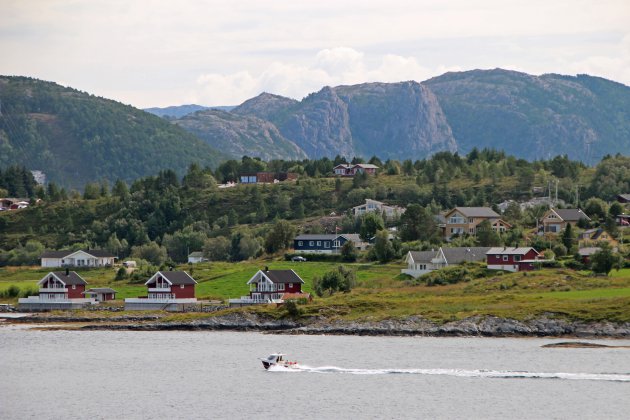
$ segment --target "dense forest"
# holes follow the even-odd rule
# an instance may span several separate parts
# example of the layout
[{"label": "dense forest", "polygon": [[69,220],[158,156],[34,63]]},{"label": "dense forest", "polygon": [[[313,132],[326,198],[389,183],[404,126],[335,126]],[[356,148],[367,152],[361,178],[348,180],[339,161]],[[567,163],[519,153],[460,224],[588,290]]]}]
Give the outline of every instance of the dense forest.
[{"label": "dense forest", "polygon": [[115,180],[119,178],[131,182],[139,177],[155,174],[157,170],[171,168],[182,175],[190,161],[205,165],[216,165],[224,156],[188,132],[158,117],[124,104],[98,97],[53,83],[24,77],[8,77],[0,76],[0,168],[17,164],[43,171],[50,180],[66,187],[81,188],[86,181],[104,179]]},{"label": "dense forest", "polygon": [[[455,206],[494,206],[505,200],[524,201],[536,196],[555,195],[568,207],[579,206],[592,216],[594,225],[606,226],[610,213],[620,209],[610,204],[617,194],[630,191],[630,158],[621,155],[607,156],[594,168],[561,156],[549,160],[529,162],[498,151],[473,149],[467,156],[442,151],[428,160],[382,161],[375,157],[369,160],[381,168],[377,176],[359,175],[353,178],[332,178],[332,168],[344,158],[292,161],[265,161],[247,157],[222,163],[215,170],[193,163],[182,178],[171,170],[162,170],[157,175],[141,178],[129,185],[122,181],[85,184],[82,194],[61,189],[54,183],[35,187],[30,173],[19,167],[8,167],[0,172],[0,191],[41,198],[42,202],[27,209],[0,212],[0,264],[34,263],[42,249],[62,249],[86,247],[107,249],[121,258],[130,256],[160,264],[166,261],[183,262],[190,251],[203,251],[213,260],[241,260],[267,253],[284,252],[297,232],[332,233],[337,228],[371,238],[386,227],[398,226],[399,238],[384,251],[386,258],[394,258],[410,247],[418,249],[441,243],[433,218],[440,212]],[[503,217],[515,227],[502,237],[480,238],[458,237],[456,244],[473,245],[483,241],[498,245],[523,243],[542,213],[540,207],[522,211],[516,206],[509,206]],[[347,215],[349,209],[364,202],[367,197],[406,207],[411,210],[402,220],[384,221],[379,214],[356,219]],[[230,188],[219,188],[219,184],[236,180],[239,173],[265,170],[277,172],[290,171],[299,174],[298,180],[271,184],[237,185]]]}]

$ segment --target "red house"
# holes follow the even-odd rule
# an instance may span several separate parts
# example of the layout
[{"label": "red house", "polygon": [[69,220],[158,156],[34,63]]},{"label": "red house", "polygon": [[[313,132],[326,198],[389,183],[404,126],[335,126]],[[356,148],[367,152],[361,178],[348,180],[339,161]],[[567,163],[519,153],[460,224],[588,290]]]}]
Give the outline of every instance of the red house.
[{"label": "red house", "polygon": [[250,291],[249,296],[243,296],[239,299],[230,299],[230,306],[237,306],[281,302],[284,295],[290,294],[292,295],[296,294],[301,295],[304,282],[294,270],[269,270],[266,266],[264,270],[259,270],[247,283],[250,287]]},{"label": "red house", "polygon": [[486,252],[487,269],[510,271],[512,272],[523,271],[530,271],[535,268],[534,263],[540,260],[540,255],[533,247],[520,247],[516,248],[500,247],[494,247]]},{"label": "red house", "polygon": [[197,283],[189,274],[183,271],[157,271],[145,284],[148,288],[148,294],[147,299],[195,299],[195,286]]},{"label": "red house", "polygon": [[64,272],[50,272],[38,282],[39,290],[39,296],[41,300],[57,300],[80,299],[85,299],[83,294],[87,282],[80,276],[76,272],[67,270]]}]

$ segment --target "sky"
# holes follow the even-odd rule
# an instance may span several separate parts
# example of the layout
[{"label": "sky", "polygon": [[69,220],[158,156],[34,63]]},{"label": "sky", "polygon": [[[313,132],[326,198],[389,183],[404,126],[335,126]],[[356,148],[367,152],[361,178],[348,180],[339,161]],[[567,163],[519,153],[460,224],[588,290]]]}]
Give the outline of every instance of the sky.
[{"label": "sky", "polygon": [[0,74],[28,76],[50,81],[142,108],[196,103],[208,106],[237,105],[263,91],[299,99],[326,86],[372,82],[422,81],[449,71],[501,68],[534,74],[555,73],[571,75],[586,73],[630,85],[630,0],[392,0],[384,1],[362,0],[276,0],[0,0]]}]

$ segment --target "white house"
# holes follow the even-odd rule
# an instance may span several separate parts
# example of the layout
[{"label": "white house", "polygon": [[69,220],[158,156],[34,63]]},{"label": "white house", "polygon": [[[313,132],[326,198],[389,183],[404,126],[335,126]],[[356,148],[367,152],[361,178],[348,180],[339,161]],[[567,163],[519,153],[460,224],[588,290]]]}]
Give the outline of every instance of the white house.
[{"label": "white house", "polygon": [[381,202],[374,200],[370,199],[366,199],[364,204],[357,206],[352,208],[352,214],[357,217],[370,212],[376,212],[383,215],[386,219],[397,219],[404,213],[406,209],[398,206],[391,206]]},{"label": "white house", "polygon": [[482,261],[486,259],[486,253],[491,247],[464,247],[444,248],[440,247],[438,250],[424,251],[409,251],[404,261],[408,264],[407,269],[402,269],[401,272],[412,276],[416,278],[424,274],[449,266],[462,264],[464,262],[471,262]]},{"label": "white house", "polygon": [[116,257],[108,252],[103,250],[80,250],[76,251],[46,251],[41,256],[41,267],[64,267],[68,266],[77,267],[95,267],[112,266]]},{"label": "white house", "polygon": [[193,252],[188,255],[188,263],[197,263],[204,262],[208,261],[208,259],[204,257],[202,252]]}]

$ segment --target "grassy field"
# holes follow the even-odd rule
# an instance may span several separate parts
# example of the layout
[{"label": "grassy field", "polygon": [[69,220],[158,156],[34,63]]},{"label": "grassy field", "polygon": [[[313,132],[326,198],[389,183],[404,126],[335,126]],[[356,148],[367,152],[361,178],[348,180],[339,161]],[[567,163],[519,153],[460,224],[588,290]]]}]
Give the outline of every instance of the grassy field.
[{"label": "grassy field", "polygon": [[[630,322],[630,269],[614,271],[607,277],[596,277],[565,269],[549,269],[526,273],[494,273],[490,276],[450,285],[438,286],[412,285],[399,275],[402,264],[359,264],[345,264],[357,270],[357,287],[350,293],[318,298],[311,304],[301,307],[303,315],[322,315],[330,318],[372,320],[420,315],[438,322],[456,320],[476,315],[487,315],[523,319],[551,314],[575,320]],[[198,282],[196,297],[203,299],[226,299],[248,294],[247,282],[256,271],[267,266],[271,269],[293,269],[305,280],[304,291],[311,291],[314,278],[336,267],[338,263],[311,262],[301,263],[281,261],[251,261],[238,263],[204,263],[193,266],[192,274]],[[114,280],[115,269],[80,270],[90,287],[107,286],[118,290],[118,299],[146,295],[145,280],[135,283]],[[39,268],[0,268],[0,292],[15,284],[21,289],[36,288],[36,283],[49,271]],[[279,316],[286,314],[284,310],[260,307],[245,309],[273,313]],[[185,265],[178,268],[189,270],[189,266]],[[201,314],[191,314],[191,316],[208,316]],[[6,303],[17,299],[4,299]]]}]

